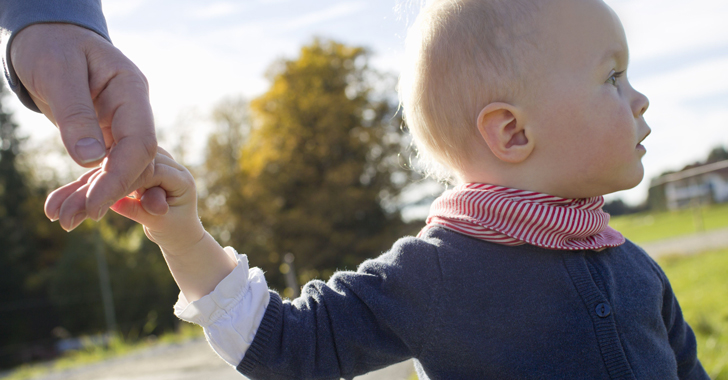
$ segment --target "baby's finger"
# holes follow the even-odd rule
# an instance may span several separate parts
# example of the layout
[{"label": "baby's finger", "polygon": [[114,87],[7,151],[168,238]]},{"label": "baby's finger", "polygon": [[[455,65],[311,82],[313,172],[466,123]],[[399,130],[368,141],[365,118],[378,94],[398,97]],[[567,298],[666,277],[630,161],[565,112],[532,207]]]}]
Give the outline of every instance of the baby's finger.
[{"label": "baby's finger", "polygon": [[59,219],[61,206],[65,200],[82,186],[89,182],[92,177],[97,174],[100,168],[96,168],[81,176],[80,178],[54,191],[47,197],[44,207],[45,214],[51,221],[55,221]]},{"label": "baby's finger", "polygon": [[119,214],[125,217],[143,225],[151,224],[153,216],[152,216],[144,210],[139,199],[126,197],[121,199],[111,206],[110,209]]},{"label": "baby's finger", "polygon": [[[166,198],[173,197],[179,197],[191,188],[194,188],[194,182],[186,170],[181,170],[159,162],[169,160],[169,158],[158,156],[155,160],[155,165],[148,175],[139,178],[135,183],[134,189],[136,189],[134,193],[137,198],[143,198],[146,192],[155,187],[160,186],[166,192]],[[174,163],[172,160],[170,163]]]},{"label": "baby's finger", "polygon": [[157,147],[157,155],[159,156],[160,154],[165,156],[173,160],[174,162],[174,157],[167,151],[164,149],[160,147]]},{"label": "baby's finger", "polygon": [[194,196],[194,190],[195,186],[194,179],[188,173],[186,170],[181,170],[165,164],[157,164],[155,168],[154,179],[153,186],[148,187],[149,191],[154,186],[158,186],[165,190],[168,204],[171,198],[181,197],[187,194]]},{"label": "baby's finger", "polygon": [[157,148],[160,150],[157,155],[155,159],[155,163],[159,164],[163,164],[171,167],[181,171],[186,171],[186,168],[182,165],[175,161],[173,157],[169,153],[165,151],[161,148]]},{"label": "baby's finger", "polygon": [[157,216],[165,215],[169,209],[166,199],[167,195],[164,189],[160,187],[153,187],[146,190],[140,199],[142,207],[149,213],[153,215],[159,215]]},{"label": "baby's finger", "polygon": [[162,164],[156,163],[153,175],[147,178],[140,188],[135,191],[135,194],[142,194],[141,197],[133,198],[125,198],[115,203],[111,209],[123,216],[136,221],[146,226],[154,225],[155,221],[154,217],[166,214],[170,203],[175,204],[180,197],[186,194],[194,195],[194,191],[190,191],[194,186],[191,177],[184,172],[169,166]]}]

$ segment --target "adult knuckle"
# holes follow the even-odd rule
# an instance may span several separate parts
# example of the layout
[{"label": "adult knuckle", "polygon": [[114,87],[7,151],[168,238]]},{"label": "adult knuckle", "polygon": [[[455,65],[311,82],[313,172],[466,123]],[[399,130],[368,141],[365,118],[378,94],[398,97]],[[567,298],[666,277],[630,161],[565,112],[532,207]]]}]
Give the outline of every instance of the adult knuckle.
[{"label": "adult knuckle", "polygon": [[69,128],[86,126],[90,124],[97,124],[95,114],[95,110],[87,105],[82,103],[74,103],[63,108],[63,112],[57,115],[54,115],[60,128]]},{"label": "adult knuckle", "polygon": [[134,184],[134,180],[130,178],[123,176],[116,176],[113,183],[116,187],[118,189],[124,194],[128,194],[135,190],[135,189],[132,188]]},{"label": "adult knuckle", "polygon": [[140,136],[141,141],[141,145],[144,150],[146,157],[150,160],[156,157],[158,144],[155,134],[149,134],[147,135]]}]

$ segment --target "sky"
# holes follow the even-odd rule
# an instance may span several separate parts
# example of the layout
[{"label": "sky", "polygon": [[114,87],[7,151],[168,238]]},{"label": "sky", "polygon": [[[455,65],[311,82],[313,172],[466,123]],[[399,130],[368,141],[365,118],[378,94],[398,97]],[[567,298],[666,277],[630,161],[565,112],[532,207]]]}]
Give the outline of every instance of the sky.
[{"label": "sky", "polygon": [[[220,1],[182,0],[102,0],[112,42],[141,68],[149,80],[152,104],[161,145],[176,143],[181,133],[190,134],[186,140],[192,162],[200,159],[206,134],[213,128],[208,120],[212,107],[226,97],[242,96],[253,98],[267,90],[266,68],[278,58],[295,58],[301,46],[311,42],[314,36],[332,38],[348,44],[366,46],[373,52],[372,66],[396,74],[403,54],[406,31],[419,9],[419,1],[389,0],[340,1],[324,0],[252,0]],[[668,170],[677,170],[688,164],[705,158],[711,148],[728,143],[728,0],[605,0],[623,20],[630,48],[630,64],[628,75],[633,86],[650,98],[650,107],[645,116],[653,132],[643,144],[648,150],[643,160],[646,179],[637,188],[609,195],[608,199],[619,197],[632,204],[645,200],[650,178]],[[10,103],[23,132],[31,136],[31,141],[40,142],[59,137],[54,127],[43,117],[26,110],[16,100]]]}]

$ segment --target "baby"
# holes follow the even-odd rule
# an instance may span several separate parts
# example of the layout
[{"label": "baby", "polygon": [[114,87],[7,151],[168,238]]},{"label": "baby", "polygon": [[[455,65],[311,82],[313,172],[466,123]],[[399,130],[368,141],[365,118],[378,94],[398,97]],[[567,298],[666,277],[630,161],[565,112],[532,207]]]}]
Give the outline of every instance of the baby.
[{"label": "baby", "polygon": [[[424,8],[407,37],[408,59],[399,87],[406,118],[420,153],[449,170],[462,184],[438,197],[420,236],[401,238],[386,254],[363,263],[356,272],[337,272],[328,282],[310,281],[294,301],[285,301],[267,287],[262,271],[249,268],[246,256],[220,246],[202,227],[197,216],[195,185],[190,173],[161,148],[154,166],[141,181],[138,197],[121,199],[111,209],[144,225],[147,236],[159,245],[182,294],[174,310],[180,318],[200,324],[216,352],[245,376],[258,379],[347,379],[412,357],[420,379],[709,379],[697,358],[695,338],[661,269],[644,251],[607,226],[609,216],[601,210],[604,194],[636,186],[643,176],[641,141],[651,132],[643,117],[649,100],[630,86],[627,79],[628,49],[623,29],[615,13],[600,0],[438,0]],[[50,197],[46,212],[54,216],[63,203],[73,200],[97,170]],[[146,211],[160,205],[145,205],[144,191],[166,191],[168,211],[151,214]],[[74,224],[62,216],[61,224]]]}]

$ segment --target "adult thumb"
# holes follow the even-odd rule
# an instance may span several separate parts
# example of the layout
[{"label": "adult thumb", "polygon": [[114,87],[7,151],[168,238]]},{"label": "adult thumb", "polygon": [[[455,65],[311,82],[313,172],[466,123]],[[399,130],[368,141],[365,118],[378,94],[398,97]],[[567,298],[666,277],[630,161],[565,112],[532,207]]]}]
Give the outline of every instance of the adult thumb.
[{"label": "adult thumb", "polygon": [[[66,75],[63,80],[49,85],[47,93],[47,102],[56,124],[59,128],[63,143],[70,156],[80,165],[88,167],[97,165],[106,155],[107,147],[99,124],[91,97],[88,82],[88,74],[85,64]],[[66,87],[65,91],[58,91],[57,87]]]}]

